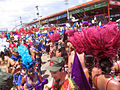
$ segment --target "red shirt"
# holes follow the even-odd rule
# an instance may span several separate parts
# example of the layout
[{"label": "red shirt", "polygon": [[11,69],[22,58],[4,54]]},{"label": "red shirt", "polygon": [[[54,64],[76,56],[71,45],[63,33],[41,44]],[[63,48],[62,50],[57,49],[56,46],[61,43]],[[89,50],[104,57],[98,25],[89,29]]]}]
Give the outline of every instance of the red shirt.
[{"label": "red shirt", "polygon": [[18,46],[14,43],[10,43],[9,46],[12,50],[14,47],[16,47]]},{"label": "red shirt", "polygon": [[30,48],[33,46],[32,42],[30,40],[29,42]]},{"label": "red shirt", "polygon": [[28,50],[28,45],[27,44],[22,44],[27,48]]}]

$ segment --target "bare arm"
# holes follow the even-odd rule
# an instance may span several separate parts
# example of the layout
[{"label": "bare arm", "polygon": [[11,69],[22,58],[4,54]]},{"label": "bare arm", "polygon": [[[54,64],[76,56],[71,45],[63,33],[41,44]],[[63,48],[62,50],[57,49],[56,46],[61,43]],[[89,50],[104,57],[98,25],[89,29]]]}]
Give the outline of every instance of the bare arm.
[{"label": "bare arm", "polygon": [[40,52],[33,50],[33,54],[34,53],[38,54]]},{"label": "bare arm", "polygon": [[43,81],[43,77],[38,73],[39,79],[41,83]]},{"label": "bare arm", "polygon": [[86,69],[84,58],[84,53],[79,54],[77,53],[79,60],[84,70],[85,67]]},{"label": "bare arm", "polygon": [[9,58],[8,57],[7,63],[6,72],[9,72],[9,70],[8,70],[11,64],[13,66],[15,64],[14,60],[13,60]]},{"label": "bare arm", "polygon": [[24,88],[24,90],[27,90],[27,87],[25,83],[26,83],[26,74],[23,78],[22,76],[21,84],[21,88]]},{"label": "bare arm", "polygon": [[68,59],[68,73],[70,74],[72,69],[73,59],[74,59],[72,55],[70,55]]}]

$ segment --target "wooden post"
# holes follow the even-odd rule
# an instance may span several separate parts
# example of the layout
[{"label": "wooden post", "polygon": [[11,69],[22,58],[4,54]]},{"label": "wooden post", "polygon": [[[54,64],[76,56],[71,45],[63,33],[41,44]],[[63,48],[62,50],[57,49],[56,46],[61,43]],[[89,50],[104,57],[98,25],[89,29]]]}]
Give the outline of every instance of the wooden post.
[{"label": "wooden post", "polygon": [[108,8],[108,21],[110,21],[110,0],[108,0],[107,4]]}]

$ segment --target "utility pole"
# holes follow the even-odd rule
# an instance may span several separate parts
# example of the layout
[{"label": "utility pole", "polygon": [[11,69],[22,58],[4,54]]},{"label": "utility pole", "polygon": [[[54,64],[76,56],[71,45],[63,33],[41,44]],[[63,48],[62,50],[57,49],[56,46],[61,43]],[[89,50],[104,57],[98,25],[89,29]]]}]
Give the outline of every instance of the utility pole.
[{"label": "utility pole", "polygon": [[109,2],[107,2],[108,12],[108,21],[110,21],[110,0],[106,0]]},{"label": "utility pole", "polygon": [[20,23],[22,27],[22,20],[20,15]]},{"label": "utility pole", "polygon": [[37,10],[37,13],[36,13],[38,17],[39,23],[39,28],[41,25],[39,18],[39,11],[38,6],[35,6]]},{"label": "utility pole", "polygon": [[[69,11],[67,7],[67,16],[68,22],[69,20]],[[67,6],[69,4],[68,1],[69,0],[65,0],[65,5]]]}]

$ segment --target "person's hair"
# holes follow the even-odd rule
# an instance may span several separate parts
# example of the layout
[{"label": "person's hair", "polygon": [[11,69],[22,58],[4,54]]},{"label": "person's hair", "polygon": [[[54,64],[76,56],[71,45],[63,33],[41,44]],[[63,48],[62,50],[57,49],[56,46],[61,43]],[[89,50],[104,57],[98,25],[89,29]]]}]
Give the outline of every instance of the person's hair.
[{"label": "person's hair", "polygon": [[62,68],[60,68],[59,70],[61,73],[62,69]]},{"label": "person's hair", "polygon": [[92,70],[95,64],[95,58],[91,55],[86,55],[85,53],[85,65],[88,69],[89,71],[89,75],[90,75],[89,80],[89,82],[92,86],[92,78],[91,79],[90,77],[93,77],[92,76]]},{"label": "person's hair", "polygon": [[65,65],[64,61],[62,67],[58,70],[61,72],[64,68],[64,63]]},{"label": "person's hair", "polygon": [[111,72],[111,68],[113,65],[112,59],[111,61],[110,58],[104,57],[106,58],[101,58],[99,62],[99,64],[104,74],[105,73],[110,73]]},{"label": "person's hair", "polygon": [[6,56],[10,56],[9,49],[6,49],[5,47],[4,54]]},{"label": "person's hair", "polygon": [[94,64],[95,60],[94,57],[91,55],[85,55],[85,64],[88,69],[92,69],[90,68],[94,67],[94,66],[95,62]]},{"label": "person's hair", "polygon": [[24,44],[26,44],[26,40],[22,40],[24,41]]},{"label": "person's hair", "polygon": [[57,48],[57,49],[61,54],[61,58],[62,56],[65,60],[65,64],[69,63],[68,62],[68,55],[66,50],[65,47],[61,46],[61,48]]},{"label": "person's hair", "polygon": [[[76,50],[75,49],[73,45],[72,46],[71,49],[70,47],[71,51],[72,51]],[[71,43],[72,44],[72,43],[68,41],[67,40],[65,44],[66,44],[67,47],[67,43]]]},{"label": "person's hair", "polygon": [[55,46],[58,47],[58,42],[55,42]]},{"label": "person's hair", "polygon": [[63,42],[66,42],[67,40],[67,34],[64,33],[67,31],[64,31],[63,38]]},{"label": "person's hair", "polygon": [[17,47],[20,46],[20,41],[17,41]]},{"label": "person's hair", "polygon": [[40,45],[36,44],[34,46],[35,48],[39,48],[37,47]]},{"label": "person's hair", "polygon": [[3,61],[4,59],[4,53],[5,52],[1,51],[0,56],[2,59]]},{"label": "person's hair", "polygon": [[68,64],[68,55],[66,50],[65,47],[62,47],[61,50],[61,58],[62,56],[65,60],[65,64]]},{"label": "person's hair", "polygon": [[118,50],[118,55],[120,59],[120,47]]},{"label": "person's hair", "polygon": [[34,71],[34,67],[32,63],[27,69],[26,71],[27,75],[28,76],[29,76],[28,72],[31,68],[33,72]]}]

